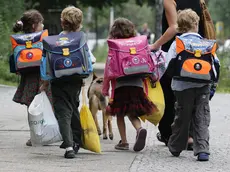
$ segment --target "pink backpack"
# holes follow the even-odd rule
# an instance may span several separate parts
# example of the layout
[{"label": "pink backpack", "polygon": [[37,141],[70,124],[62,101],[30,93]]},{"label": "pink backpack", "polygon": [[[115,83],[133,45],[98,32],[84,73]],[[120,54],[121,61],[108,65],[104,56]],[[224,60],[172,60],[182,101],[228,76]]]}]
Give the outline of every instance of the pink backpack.
[{"label": "pink backpack", "polygon": [[109,50],[107,62],[107,73],[109,78],[112,79],[116,79],[125,76],[133,76],[131,75],[146,76],[151,75],[154,69],[154,64],[152,59],[150,55],[150,49],[149,49],[147,37],[144,35],[141,36],[139,36],[126,39],[109,39],[108,42]]}]

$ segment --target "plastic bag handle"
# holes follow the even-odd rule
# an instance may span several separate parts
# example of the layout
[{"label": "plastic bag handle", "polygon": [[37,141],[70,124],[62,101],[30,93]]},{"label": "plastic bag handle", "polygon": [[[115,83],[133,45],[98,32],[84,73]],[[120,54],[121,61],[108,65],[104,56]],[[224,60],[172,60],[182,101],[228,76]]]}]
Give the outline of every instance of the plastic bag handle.
[{"label": "plastic bag handle", "polygon": [[83,105],[86,105],[86,99],[85,90],[85,86],[83,86],[82,89],[82,101]]}]

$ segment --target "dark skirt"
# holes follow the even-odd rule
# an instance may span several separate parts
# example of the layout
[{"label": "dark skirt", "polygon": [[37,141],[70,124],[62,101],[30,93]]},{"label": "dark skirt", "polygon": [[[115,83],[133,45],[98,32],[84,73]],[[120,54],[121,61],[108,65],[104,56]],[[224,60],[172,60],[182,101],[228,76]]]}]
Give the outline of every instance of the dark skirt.
[{"label": "dark skirt", "polygon": [[[32,71],[34,72],[30,72],[21,74],[21,77],[19,85],[15,94],[13,98],[13,100],[14,102],[22,104],[28,106],[30,105],[36,95],[40,93],[39,89],[41,85],[40,72],[38,71]],[[52,97],[50,87],[49,85],[48,91],[46,93],[52,105]]]},{"label": "dark skirt", "polygon": [[143,115],[148,115],[157,110],[157,107],[150,101],[145,93],[144,94],[143,88],[134,86],[123,86],[125,87],[120,87],[116,89],[115,88],[114,99],[111,105],[110,106],[110,110],[109,110],[111,115],[115,116],[119,115],[124,116],[128,115],[129,116],[134,116],[139,117]]}]

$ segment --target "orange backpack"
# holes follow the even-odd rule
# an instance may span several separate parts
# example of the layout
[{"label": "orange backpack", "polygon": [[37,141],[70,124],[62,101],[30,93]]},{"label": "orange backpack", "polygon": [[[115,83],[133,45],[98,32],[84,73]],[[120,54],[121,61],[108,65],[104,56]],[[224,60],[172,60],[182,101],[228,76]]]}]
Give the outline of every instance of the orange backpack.
[{"label": "orange backpack", "polygon": [[39,67],[41,62],[43,48],[42,39],[47,36],[48,36],[48,30],[44,30],[40,32],[31,33],[27,34],[21,34],[11,35],[10,39],[11,39],[12,46],[13,50],[13,56],[10,57],[10,65],[11,71],[13,67],[15,72],[21,72],[35,67]]},{"label": "orange backpack", "polygon": [[194,82],[209,83],[216,79],[217,75],[217,73],[214,67],[214,58],[216,50],[216,42],[213,40],[202,39],[198,40],[194,40],[186,38],[176,37],[176,48],[177,56],[175,60],[174,67],[174,76],[173,78],[177,80]]}]

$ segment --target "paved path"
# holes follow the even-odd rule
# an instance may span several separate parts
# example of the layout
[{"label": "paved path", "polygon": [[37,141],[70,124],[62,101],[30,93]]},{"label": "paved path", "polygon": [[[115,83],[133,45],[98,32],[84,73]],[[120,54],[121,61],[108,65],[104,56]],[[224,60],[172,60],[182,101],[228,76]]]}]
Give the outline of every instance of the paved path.
[{"label": "paved path", "polygon": [[[121,152],[114,149],[114,145],[119,141],[119,136],[114,118],[113,123],[113,128],[115,135],[114,141],[101,139],[103,153],[98,155],[82,149],[74,160],[67,160],[63,158],[64,151],[58,148],[59,143],[50,146],[38,147],[26,147],[25,143],[29,137],[29,134],[27,121],[26,108],[11,101],[13,95],[15,91],[14,87],[0,87],[0,172],[226,172],[230,171],[230,95],[226,94],[217,94],[211,103],[212,119],[210,130],[211,137],[210,142],[211,154],[209,162],[197,162],[192,152],[183,152],[179,158],[172,157],[165,146],[161,143],[157,141],[155,136],[157,132],[157,128],[149,123],[143,124],[148,130],[148,137],[146,149],[139,153],[135,153],[132,151]],[[127,121],[127,131],[131,148],[134,142],[135,137],[135,133],[129,121]],[[98,114],[100,117],[101,113]]]}]

